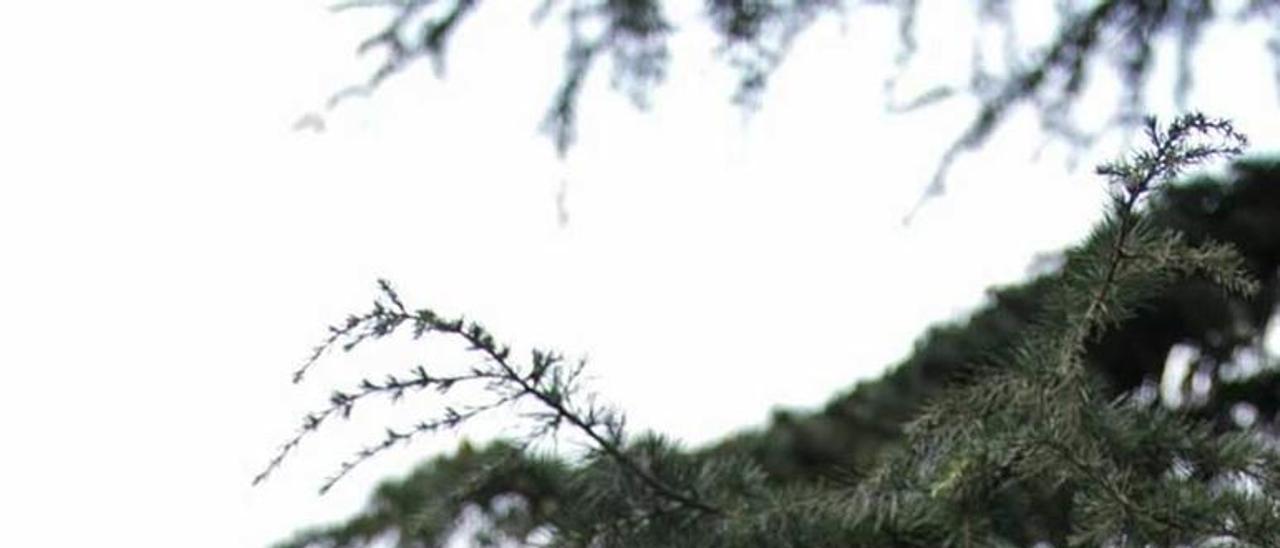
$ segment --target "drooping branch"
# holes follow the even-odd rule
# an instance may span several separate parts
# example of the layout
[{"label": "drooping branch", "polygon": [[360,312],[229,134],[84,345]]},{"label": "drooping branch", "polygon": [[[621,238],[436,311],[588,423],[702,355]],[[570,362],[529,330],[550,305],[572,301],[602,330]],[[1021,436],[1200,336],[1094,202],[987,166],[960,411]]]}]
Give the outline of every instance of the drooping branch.
[{"label": "drooping branch", "polygon": [[[1194,84],[1191,60],[1210,24],[1280,20],[1280,4],[1273,0],[1255,0],[1233,13],[1212,0],[1153,2],[1146,0],[1107,0],[1058,3],[1058,28],[1045,43],[1021,44],[1012,0],[985,0],[973,6],[980,24],[974,32],[974,62],[966,82],[938,82],[918,97],[901,100],[895,97],[897,76],[890,76],[886,91],[891,111],[920,108],[950,97],[970,97],[977,103],[969,122],[938,159],[935,172],[908,220],[924,202],[944,193],[949,170],[960,157],[983,146],[1020,107],[1031,107],[1047,137],[1067,143],[1076,152],[1088,148],[1105,132],[1139,128],[1152,69],[1163,52],[1160,39],[1172,38],[1177,71],[1171,94],[1184,107]],[[669,37],[692,27],[669,20],[662,0],[541,0],[533,10],[533,22],[561,22],[566,39],[560,80],[541,124],[560,154],[566,154],[575,140],[580,95],[603,57],[612,62],[612,84],[639,106],[646,106],[649,91],[664,81],[672,54],[668,47]],[[820,18],[830,15],[845,17],[855,7],[888,7],[898,12],[899,72],[912,64],[921,47],[916,32],[919,11],[934,4],[917,0],[706,0],[703,12],[709,30],[719,38],[717,53],[739,76],[734,101],[749,107],[761,103],[769,79],[786,58],[793,43]],[[335,10],[378,9],[388,12],[388,23],[358,46],[358,53],[381,52],[383,59],[365,82],[335,94],[326,108],[332,109],[348,97],[368,95],[390,78],[426,58],[441,72],[450,40],[480,5],[479,0],[352,0],[336,4]],[[1122,85],[1114,108],[1100,127],[1084,127],[1073,111],[1103,61],[1109,62]],[[1004,57],[1001,65],[988,65],[979,45],[989,33],[1003,33]],[[1280,34],[1277,30],[1266,45],[1280,72]],[[309,113],[298,127],[324,127],[320,113]],[[490,3],[491,9],[513,9],[507,5]],[[1042,0],[1027,0],[1044,10]]]}]

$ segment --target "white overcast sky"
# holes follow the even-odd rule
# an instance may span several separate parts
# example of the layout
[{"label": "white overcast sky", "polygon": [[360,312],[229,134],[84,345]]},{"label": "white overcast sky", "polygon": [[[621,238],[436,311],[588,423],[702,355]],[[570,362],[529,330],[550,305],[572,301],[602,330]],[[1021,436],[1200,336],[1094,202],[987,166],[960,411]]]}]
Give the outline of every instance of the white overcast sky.
[{"label": "white overcast sky", "polygon": [[[812,407],[904,356],[928,323],[957,317],[982,302],[984,287],[1021,280],[1033,255],[1074,242],[1097,215],[1102,189],[1087,169],[1067,171],[1060,146],[1032,159],[1041,140],[1029,118],[1017,118],[982,152],[956,164],[948,194],[928,204],[911,227],[901,225],[942,150],[973,111],[963,100],[906,116],[884,115],[881,88],[892,58],[894,23],[886,13],[856,11],[844,24],[827,19],[802,37],[753,117],[728,104],[734,76],[712,59],[712,39],[696,21],[673,41],[673,71],[648,112],[638,112],[597,76],[583,99],[580,145],[561,163],[536,127],[560,73],[560,30],[529,27],[527,10],[485,4],[456,36],[443,82],[422,65],[367,100],[350,101],[328,115],[324,133],[290,131],[294,121],[370,68],[351,54],[376,18],[328,13],[320,1],[111,1],[103,2],[5,2],[0,8],[0,379],[2,543],[12,546],[261,546],[299,527],[355,512],[378,479],[404,472],[421,456],[456,445],[456,437],[426,441],[374,461],[322,498],[314,490],[340,460],[400,415],[372,412],[309,442],[271,483],[250,489],[249,479],[333,384],[407,367],[403,353],[375,350],[326,362],[305,387],[290,386],[288,375],[329,323],[369,302],[378,276],[393,279],[412,302],[478,318],[505,339],[590,357],[594,388],[625,411],[636,428],[654,428],[695,444],[764,421],[774,406]],[[1275,93],[1256,29],[1225,28],[1207,37],[1193,106],[1235,119],[1263,151],[1280,145]],[[925,48],[912,79],[962,78],[969,58],[964,8],[954,13],[925,12]],[[564,227],[557,222],[556,195],[564,186],[570,219]]]}]

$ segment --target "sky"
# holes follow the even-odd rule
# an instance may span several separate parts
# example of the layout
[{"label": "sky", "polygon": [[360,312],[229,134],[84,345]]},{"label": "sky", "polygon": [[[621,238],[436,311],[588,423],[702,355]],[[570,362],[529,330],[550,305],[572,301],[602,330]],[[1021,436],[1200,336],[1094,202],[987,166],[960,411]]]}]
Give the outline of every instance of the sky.
[{"label": "sky", "polygon": [[[811,408],[905,356],[926,325],[962,316],[983,301],[985,287],[1023,280],[1034,257],[1078,240],[1098,214],[1103,187],[1086,169],[1069,170],[1061,145],[1044,148],[1031,118],[1015,118],[983,151],[956,164],[947,194],[929,202],[908,227],[901,222],[926,185],[935,160],[973,112],[963,100],[907,115],[886,115],[881,85],[891,69],[894,22],[884,13],[821,22],[800,39],[753,116],[729,104],[734,75],[716,63],[705,31],[677,34],[671,76],[641,113],[596,77],[582,99],[579,143],[563,161],[536,127],[559,76],[560,32],[529,27],[527,13],[482,8],[456,37],[442,81],[424,65],[396,79],[370,99],[352,100],[325,114],[325,131],[293,131],[294,122],[371,68],[351,52],[378,20],[372,15],[330,13],[322,3],[302,0],[201,2],[120,1],[92,3],[6,3],[0,7],[0,219],[0,363],[6,395],[0,402],[6,450],[0,454],[0,498],[7,504],[5,543],[16,546],[262,546],[301,526],[349,516],[381,478],[404,473],[420,457],[457,446],[457,436],[421,441],[371,462],[321,498],[315,489],[346,455],[378,437],[384,421],[408,420],[431,406],[371,410],[307,442],[278,475],[255,489],[248,482],[308,411],[324,404],[328,390],[372,373],[407,370],[419,349],[399,342],[325,361],[305,385],[290,385],[289,376],[329,324],[369,303],[378,277],[390,278],[410,302],[479,319],[503,339],[589,358],[592,389],[627,413],[632,428],[658,430],[695,445],[764,422],[776,407]],[[1276,149],[1280,135],[1269,71],[1235,71],[1241,63],[1265,67],[1249,31],[1209,34],[1192,103],[1210,114],[1233,117],[1261,149]],[[930,40],[906,82],[963,77],[969,50]],[[925,12],[921,36],[946,36],[964,13]],[[497,420],[467,433],[476,439],[508,431]]]}]

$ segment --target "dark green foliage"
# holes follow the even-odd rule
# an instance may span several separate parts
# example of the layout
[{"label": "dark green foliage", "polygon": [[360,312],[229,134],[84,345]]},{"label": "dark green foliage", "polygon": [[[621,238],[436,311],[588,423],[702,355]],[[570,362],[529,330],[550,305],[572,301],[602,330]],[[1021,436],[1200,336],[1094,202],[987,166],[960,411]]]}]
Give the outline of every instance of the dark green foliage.
[{"label": "dark green foliage", "polygon": [[[1158,380],[1172,344],[1187,343],[1203,350],[1203,368],[1218,379],[1237,351],[1248,348],[1262,334],[1279,298],[1276,273],[1280,265],[1280,163],[1269,159],[1237,163],[1230,180],[1198,179],[1171,187],[1155,199],[1150,216],[1154,224],[1177,230],[1193,245],[1209,241],[1227,242],[1238,249],[1262,288],[1252,299],[1229,296],[1202,279],[1183,279],[1143,306],[1142,311],[1089,345],[1090,362],[1108,381],[1108,393],[1116,397]],[[1002,349],[1011,348],[1042,313],[1046,294],[1059,277],[1056,272],[1016,286],[991,291],[988,305],[972,314],[964,323],[932,328],[920,341],[910,357],[880,379],[861,383],[847,394],[833,399],[821,412],[803,417],[781,412],[764,433],[744,436],[726,443],[748,445],[771,470],[792,477],[811,477],[831,468],[860,469],[901,436],[900,424],[917,413],[919,404],[951,380],[972,375],[972,365],[987,362]],[[1258,372],[1248,378],[1214,383],[1214,395],[1199,412],[1227,427],[1230,423],[1229,409],[1242,400],[1258,407],[1261,417],[1273,417],[1280,408],[1280,379],[1272,372]]]},{"label": "dark green foliage", "polygon": [[490,518],[488,534],[492,539],[523,538],[548,517],[565,498],[566,466],[556,460],[530,457],[511,444],[495,443],[477,450],[465,442],[453,456],[435,458],[423,464],[401,481],[384,483],[375,491],[368,509],[361,516],[341,525],[304,531],[280,547],[302,547],[315,545],[342,546],[364,546],[394,530],[400,537],[400,545],[441,545],[453,532],[453,519],[462,514],[467,505],[478,505]]},{"label": "dark green foliage", "polygon": [[[531,417],[537,433],[567,422],[594,446],[583,458],[561,461],[501,443],[429,462],[406,479],[382,487],[368,512],[341,526],[302,533],[291,546],[358,546],[383,535],[394,535],[402,546],[436,546],[459,527],[464,507],[482,509],[489,523],[480,530],[485,539],[523,539],[556,546],[1027,546],[1044,540],[1058,546],[1177,546],[1184,545],[1279,546],[1280,462],[1270,444],[1280,401],[1276,375],[1264,368],[1240,372],[1232,356],[1256,342],[1276,307],[1280,241],[1280,164],[1260,161],[1237,164],[1230,182],[1202,179],[1175,185],[1168,180],[1188,163],[1235,151],[1240,144],[1227,123],[1187,115],[1167,127],[1149,124],[1150,149],[1099,171],[1111,178],[1116,197],[1107,217],[1086,242],[1066,253],[1061,268],[1028,283],[992,293],[992,303],[962,324],[931,330],[910,358],[877,381],[865,381],[814,415],[779,413],[768,428],[697,450],[683,450],[653,435],[625,436],[618,421],[592,421],[602,407],[566,405],[551,395],[575,386],[573,381],[515,387],[539,366],[518,367],[484,330],[432,316],[420,334],[460,336],[497,367],[495,393],[539,400],[544,414]],[[1171,410],[1149,394],[1175,342],[1203,349],[1195,368],[1213,380],[1210,390]],[[384,286],[389,303],[352,319],[327,344],[383,336],[424,314],[410,311]],[[1243,403],[1260,410],[1258,422],[1243,428],[1229,417]],[[554,377],[561,366],[553,363],[540,369]]]}]

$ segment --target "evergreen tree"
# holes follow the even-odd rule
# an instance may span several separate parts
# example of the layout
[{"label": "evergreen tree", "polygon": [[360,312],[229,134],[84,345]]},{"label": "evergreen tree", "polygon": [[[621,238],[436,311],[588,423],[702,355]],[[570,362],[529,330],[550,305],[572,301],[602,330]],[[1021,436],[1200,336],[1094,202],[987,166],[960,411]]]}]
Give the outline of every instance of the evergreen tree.
[{"label": "evergreen tree", "polygon": [[[409,479],[380,488],[369,511],[347,524],[300,533],[291,546],[356,546],[391,533],[401,546],[437,546],[460,531],[465,508],[480,509],[484,518],[476,541],[511,541],[562,546],[1021,546],[1045,541],[1060,546],[1280,546],[1276,495],[1280,492],[1280,462],[1262,428],[1236,428],[1218,419],[1233,405],[1272,409],[1280,397],[1269,373],[1235,374],[1234,381],[1178,410],[1159,405],[1143,389],[1160,367],[1140,358],[1178,341],[1201,343],[1205,368],[1227,371],[1225,352],[1256,336],[1276,301],[1277,216],[1256,215],[1280,202],[1244,202],[1276,187],[1197,184],[1181,187],[1171,183],[1186,167],[1240,151],[1244,141],[1227,122],[1192,114],[1164,126],[1149,118],[1145,126],[1150,148],[1099,169],[1114,190],[1107,217],[1084,243],[1066,253],[1060,270],[997,296],[997,305],[973,317],[968,328],[933,333],[912,359],[879,381],[861,385],[814,417],[779,417],[769,430],[698,450],[684,450],[653,434],[627,435],[620,416],[583,391],[578,379],[582,366],[551,352],[533,350],[523,359],[477,323],[406,306],[386,282],[372,309],[339,325],[298,372],[297,381],[333,346],[349,349],[405,328],[417,338],[455,340],[480,357],[484,364],[458,373],[417,370],[334,393],[327,408],[305,417],[302,427],[258,478],[263,480],[308,434],[372,396],[411,397],[410,391],[431,387],[448,394],[461,385],[480,384],[492,399],[443,409],[439,419],[393,431],[343,464],[324,489],[361,462],[421,433],[460,426],[479,414],[514,406],[530,418],[530,438],[460,451],[422,466]],[[1150,323],[1150,311],[1182,299],[1200,299],[1222,309],[1179,326]],[[589,454],[569,460],[529,450],[528,440],[561,430],[588,442]],[[806,430],[843,431],[829,451],[804,451]],[[1248,257],[1211,237],[1252,230],[1262,231],[1243,245]],[[1240,167],[1244,179],[1277,169],[1255,164]],[[1157,335],[1141,340],[1115,338],[1149,332]]]}]

